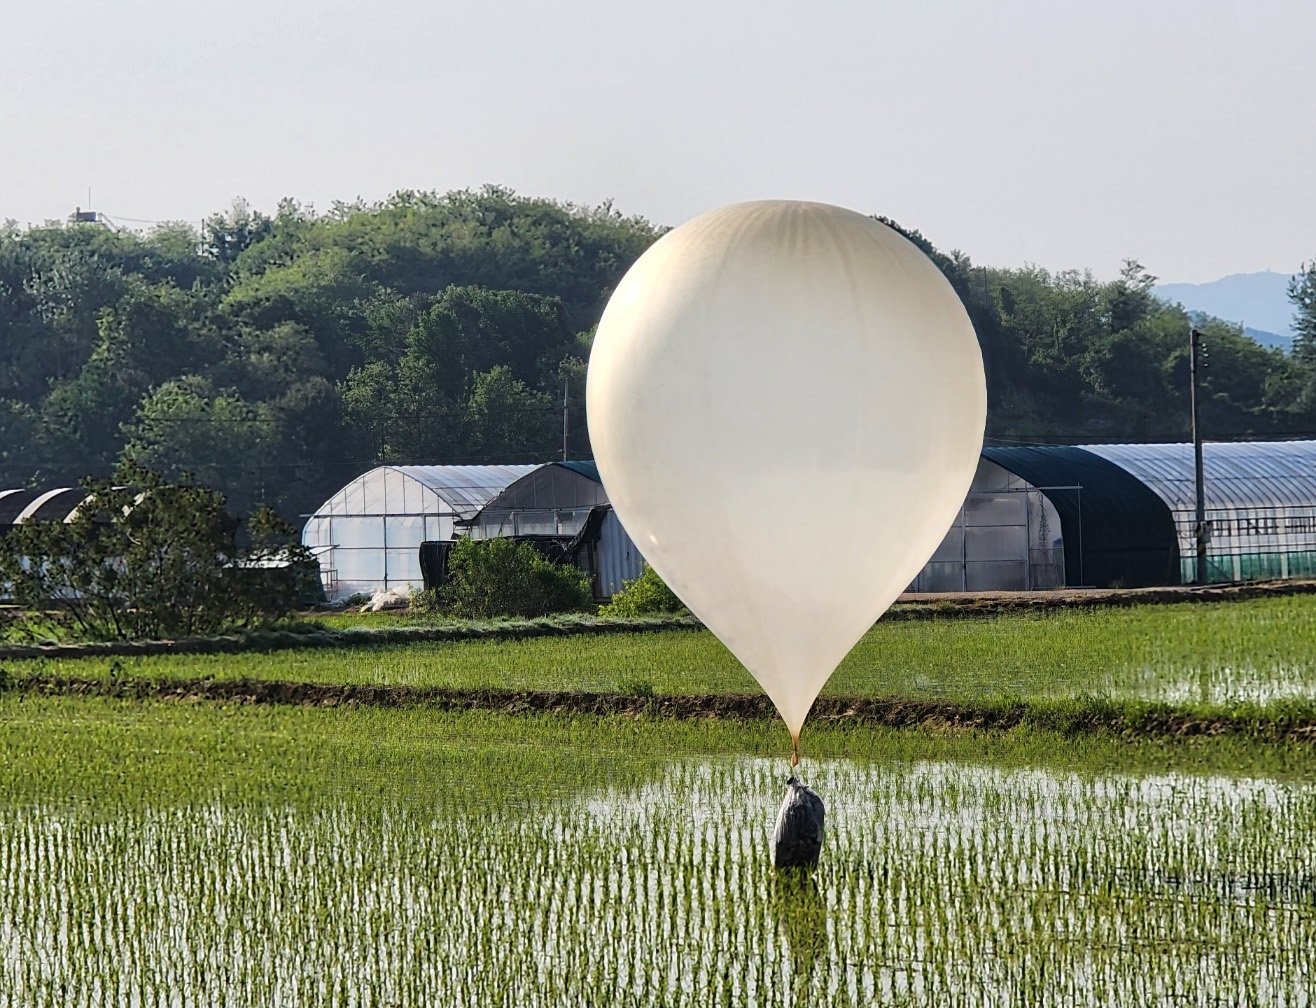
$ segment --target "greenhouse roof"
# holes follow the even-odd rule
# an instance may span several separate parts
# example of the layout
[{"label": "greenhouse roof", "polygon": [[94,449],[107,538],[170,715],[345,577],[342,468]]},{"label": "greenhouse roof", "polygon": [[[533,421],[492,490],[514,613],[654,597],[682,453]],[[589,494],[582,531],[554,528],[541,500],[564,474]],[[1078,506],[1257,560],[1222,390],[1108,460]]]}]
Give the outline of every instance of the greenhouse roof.
[{"label": "greenhouse roof", "polygon": [[595,463],[589,459],[546,463],[537,467],[508,486],[487,503],[470,522],[484,526],[501,523],[513,512],[550,509],[586,510],[608,502]]},{"label": "greenhouse roof", "polygon": [[[1282,442],[1207,443],[1203,450],[1206,504],[1208,508],[1248,508],[1316,506],[1316,441],[1288,441]],[[1167,444],[1122,444],[1086,446],[1086,450],[1107,460],[1140,479],[1174,511],[1189,511],[1195,508],[1194,456],[1191,443]]]},{"label": "greenhouse roof", "polygon": [[80,488],[58,488],[50,490],[12,489],[0,491],[0,524],[19,524],[30,520],[45,521],[67,521],[76,511],[79,505],[87,497],[87,492]]},{"label": "greenhouse roof", "polygon": [[472,514],[491,500],[509,484],[536,469],[536,465],[428,465],[424,466],[393,466],[380,468],[392,469],[432,490],[456,509],[467,510]]},{"label": "greenhouse roof", "polygon": [[597,483],[602,483],[596,462],[592,460],[571,460],[558,462],[553,464],[566,468]]}]

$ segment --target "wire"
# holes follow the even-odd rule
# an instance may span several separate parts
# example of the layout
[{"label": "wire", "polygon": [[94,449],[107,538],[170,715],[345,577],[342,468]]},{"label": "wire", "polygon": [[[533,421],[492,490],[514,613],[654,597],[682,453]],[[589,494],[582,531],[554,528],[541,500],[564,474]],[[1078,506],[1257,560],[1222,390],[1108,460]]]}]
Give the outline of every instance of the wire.
[{"label": "wire", "polygon": [[185,222],[184,218],[162,219],[156,220],[140,219],[117,215],[111,215],[102,211],[97,211],[99,218],[114,223],[121,221],[140,224],[161,224]]}]

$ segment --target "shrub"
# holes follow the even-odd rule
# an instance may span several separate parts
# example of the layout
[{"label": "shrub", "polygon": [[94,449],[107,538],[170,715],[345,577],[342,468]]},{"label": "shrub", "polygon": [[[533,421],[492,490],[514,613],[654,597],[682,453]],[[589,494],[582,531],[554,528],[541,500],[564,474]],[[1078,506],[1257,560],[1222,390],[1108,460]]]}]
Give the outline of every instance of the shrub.
[{"label": "shrub", "polygon": [[444,606],[444,600],[440,589],[429,588],[413,592],[410,598],[408,611],[420,615],[436,615],[442,613]]},{"label": "shrub", "polygon": [[481,541],[460,539],[453,547],[448,560],[448,580],[442,591],[442,598],[451,612],[458,616],[484,618],[506,615],[532,617],[551,613],[584,610],[593,604],[589,578],[576,568],[556,565],[546,559],[530,544],[501,538]]},{"label": "shrub", "polygon": [[625,583],[622,591],[613,596],[610,602],[600,610],[600,615],[623,617],[687,613],[687,608],[652,568],[646,565],[640,577]]}]

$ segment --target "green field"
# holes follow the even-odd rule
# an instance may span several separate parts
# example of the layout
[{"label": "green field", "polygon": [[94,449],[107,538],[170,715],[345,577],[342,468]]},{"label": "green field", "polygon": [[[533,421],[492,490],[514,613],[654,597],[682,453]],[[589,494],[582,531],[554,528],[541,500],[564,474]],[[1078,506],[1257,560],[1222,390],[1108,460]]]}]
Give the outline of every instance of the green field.
[{"label": "green field", "polygon": [[[1002,731],[809,724],[804,773],[829,805],[824,860],[809,882],[771,872],[767,844],[783,785],[788,737],[781,722],[235,705],[63,697],[0,689],[0,1008],[131,1006],[726,1005],[1308,1005],[1316,988],[1316,744],[1263,743],[1241,734],[1199,738],[1058,735],[1037,727]],[[1308,717],[1316,710],[1316,598],[1299,598],[878,624],[844,664],[828,691],[986,702],[995,697],[1074,703],[1150,699],[1185,707],[1238,706]],[[340,683],[679,692],[751,691],[754,684],[707,632],[673,632],[149,658],[5,661],[6,677],[262,678]]]},{"label": "green field", "polygon": [[[1143,606],[968,619],[929,619],[880,623],[866,635],[829,682],[825,692],[836,695],[910,696],[977,702],[1003,697],[1024,699],[1086,697],[1167,702],[1203,708],[1279,704],[1316,707],[1316,595],[1239,602]],[[126,676],[187,679],[274,679],[334,683],[485,688],[694,693],[753,692],[758,687],[710,633],[683,630],[654,633],[410,644],[374,647],[144,658],[6,661],[11,675]]]},{"label": "green field", "polygon": [[110,1005],[660,1005],[1303,1004],[1316,980],[1316,890],[1308,850],[1316,819],[1316,792],[1307,749],[1212,741],[1174,747],[1017,734],[996,737],[818,729],[808,776],[829,801],[829,833],[823,862],[810,884],[772,876],[765,847],[782,784],[780,726],[394,711],[243,708],[9,696],[0,700],[0,999],[3,1008]]}]

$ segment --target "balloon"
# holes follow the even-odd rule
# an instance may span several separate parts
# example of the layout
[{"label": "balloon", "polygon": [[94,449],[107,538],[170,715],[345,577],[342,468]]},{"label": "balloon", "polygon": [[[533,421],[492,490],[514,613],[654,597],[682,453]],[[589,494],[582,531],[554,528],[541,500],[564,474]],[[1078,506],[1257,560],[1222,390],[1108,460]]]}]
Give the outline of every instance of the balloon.
[{"label": "balloon", "polygon": [[944,536],[965,498],[979,459],[985,423],[985,378],[975,332],[957,295],[933,263],[901,234],[869,217],[829,205],[786,200],[736,204],[701,215],[661,237],[627,272],[605,309],[593,344],[587,378],[588,428],[601,478],[619,519],[655,571],[747,668],[776,705],[796,744],[807,712],[838,663],[914,578]]}]

